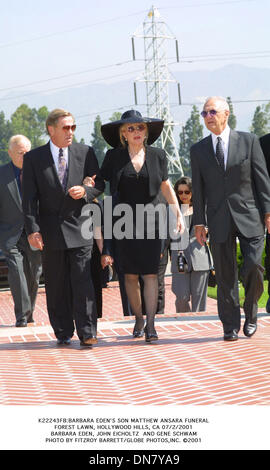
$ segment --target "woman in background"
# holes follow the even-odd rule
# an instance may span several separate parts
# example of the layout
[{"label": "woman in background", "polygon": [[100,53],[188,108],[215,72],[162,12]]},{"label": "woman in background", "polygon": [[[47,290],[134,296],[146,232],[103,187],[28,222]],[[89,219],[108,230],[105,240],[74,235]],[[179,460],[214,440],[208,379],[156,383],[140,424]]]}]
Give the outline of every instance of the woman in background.
[{"label": "woman in background", "polygon": [[172,249],[171,254],[172,290],[176,297],[175,304],[177,313],[195,311],[206,311],[206,303],[209,272],[211,265],[208,253],[208,248],[199,244],[196,239],[193,224],[192,187],[192,180],[188,177],[182,177],[175,182],[174,188],[183,217],[184,216],[186,228],[188,235],[188,246],[183,250]]}]

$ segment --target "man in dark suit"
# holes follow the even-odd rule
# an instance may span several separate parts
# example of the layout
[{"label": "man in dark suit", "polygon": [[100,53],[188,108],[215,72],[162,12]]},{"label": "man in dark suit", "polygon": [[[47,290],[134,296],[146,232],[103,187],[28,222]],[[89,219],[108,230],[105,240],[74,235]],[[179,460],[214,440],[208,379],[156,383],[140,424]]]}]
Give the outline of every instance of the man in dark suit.
[{"label": "man in dark suit", "polygon": [[202,114],[206,126],[212,134],[191,147],[191,155],[193,190],[194,222],[197,240],[203,245],[206,240],[206,225],[208,226],[217,281],[217,289],[218,311],[224,330],[224,340],[230,341],[237,340],[240,327],[240,312],[238,286],[238,272],[236,258],[236,240],[239,240],[243,261],[241,275],[245,291],[245,299],[244,306],[245,320],[243,330],[245,335],[249,337],[253,335],[257,328],[257,303],[263,291],[263,269],[261,263],[264,241],[265,224],[269,233],[270,229],[270,190],[269,179],[262,151],[257,137],[249,133],[232,131],[228,126],[229,106],[225,99],[220,97],[212,97],[207,100],[204,106]]},{"label": "man in dark suit", "polygon": [[[48,313],[58,344],[70,344],[70,340],[74,333],[74,321],[81,345],[90,347],[97,342],[96,334],[97,320],[95,298],[91,276],[91,254],[93,243],[93,239],[90,232],[85,233],[85,227],[89,218],[86,205],[104,191],[104,183],[100,176],[97,160],[92,147],[72,142],[76,127],[73,116],[68,111],[57,109],[51,112],[47,118],[46,125],[50,140],[47,144],[29,152],[25,157],[23,168],[23,207],[29,243],[33,246],[42,250],[43,265]],[[95,176],[95,187],[88,187],[82,184],[85,176]]]},{"label": "man in dark suit", "polygon": [[24,154],[31,149],[31,143],[28,138],[22,135],[16,135],[10,138],[8,150],[11,161],[5,165],[0,167],[0,247],[6,259],[8,267],[8,279],[10,289],[14,303],[14,309],[16,320],[16,327],[26,327],[28,323],[33,322],[33,315],[41,272],[42,271],[40,251],[31,249],[24,228],[24,221],[22,208],[21,189],[21,174],[23,163]]},{"label": "man in dark suit", "polygon": [[[265,255],[265,266],[266,276],[268,283],[268,293],[269,297],[266,306],[266,310],[269,314],[270,312],[270,234],[268,233],[266,234]],[[269,178],[270,176],[270,133],[268,133],[260,138],[260,142],[264,155],[268,172]]]}]

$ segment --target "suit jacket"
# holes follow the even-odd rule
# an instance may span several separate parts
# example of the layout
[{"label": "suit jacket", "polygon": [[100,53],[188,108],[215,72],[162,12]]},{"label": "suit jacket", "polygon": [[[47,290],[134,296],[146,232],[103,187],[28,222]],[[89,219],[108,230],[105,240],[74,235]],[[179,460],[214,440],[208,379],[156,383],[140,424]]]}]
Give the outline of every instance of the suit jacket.
[{"label": "suit jacket", "polygon": [[[160,187],[162,181],[168,179],[167,166],[167,160],[165,151],[156,147],[146,146],[146,164],[149,175],[149,194],[151,198],[158,194]],[[110,191],[112,195],[117,192],[120,179],[125,166],[130,160],[127,148],[115,148],[107,151],[101,167],[101,173],[104,179],[110,182]]]},{"label": "suit jacket", "polygon": [[[58,249],[73,248],[92,244],[92,238],[83,236],[82,231],[83,224],[87,224],[89,219],[89,212],[83,213],[84,206],[104,191],[104,182],[101,177],[95,153],[91,147],[82,144],[74,143],[68,149],[69,160],[68,165],[67,188],[64,190],[60,182],[51,152],[49,143],[43,146],[30,151],[24,156],[22,188],[23,192],[23,208],[25,219],[25,224],[27,235],[40,230],[45,246],[50,249]],[[86,191],[86,199],[75,200],[69,196],[68,189],[75,185],[82,185],[83,179],[87,176],[92,176],[96,173],[95,187],[84,186]]]},{"label": "suit jacket", "polygon": [[264,215],[270,211],[270,185],[264,158],[258,139],[255,135],[243,132],[238,132],[231,130],[229,140],[228,159],[225,173],[216,161],[211,135],[192,146],[190,151],[191,159],[193,189],[194,225],[208,225],[211,242],[224,242],[227,238],[230,228],[230,216],[232,217],[241,234],[247,238],[264,235]]},{"label": "suit jacket", "polygon": [[24,226],[24,222],[21,198],[16,180],[14,170],[11,162],[0,167],[0,248],[5,251],[8,251],[14,247],[21,236]]},{"label": "suit jacket", "polygon": [[269,176],[270,176],[270,133],[265,135],[260,138],[260,142],[264,155]]}]

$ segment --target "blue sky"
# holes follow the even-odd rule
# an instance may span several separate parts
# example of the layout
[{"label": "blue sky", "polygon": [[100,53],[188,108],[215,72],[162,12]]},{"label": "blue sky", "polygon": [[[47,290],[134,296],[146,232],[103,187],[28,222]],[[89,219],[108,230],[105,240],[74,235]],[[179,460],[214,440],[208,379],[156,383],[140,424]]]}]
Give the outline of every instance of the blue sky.
[{"label": "blue sky", "polygon": [[[49,79],[56,76],[78,72],[131,59],[130,37],[143,22],[153,2],[142,0],[131,2],[119,0],[98,2],[94,0],[48,0],[44,3],[33,0],[9,0],[9,2],[2,2],[0,20],[1,89],[11,86],[21,85],[43,79]],[[179,42],[180,50],[183,62],[177,65],[178,69],[207,68],[216,68],[224,63],[233,62],[255,66],[270,67],[269,21],[270,13],[270,0],[265,0],[159,0],[155,5]],[[233,59],[233,54],[240,53],[243,57],[264,51],[264,58]],[[229,60],[207,60],[201,56],[229,54]],[[186,57],[193,57],[193,63],[185,63]],[[105,72],[99,71],[95,76],[106,77]],[[82,74],[79,79],[88,78],[87,74]]]},{"label": "blue sky", "polygon": [[[18,100],[12,100],[12,112],[23,102],[27,101],[23,95],[34,90],[49,94],[64,87],[90,83],[101,83],[130,78],[132,83],[143,69],[143,61],[132,62],[131,45],[131,37],[142,25],[152,5],[158,8],[162,17],[179,43],[180,63],[171,65],[171,72],[192,71],[204,69],[213,70],[230,63],[236,63],[253,67],[270,68],[269,20],[270,16],[270,0],[160,0],[156,3],[139,0],[133,2],[120,0],[96,2],[98,0],[49,0],[42,2],[35,0],[10,0],[1,4],[0,25],[0,55],[1,59],[0,110],[6,111],[9,102],[4,99],[10,93],[18,93]],[[143,59],[142,40],[136,39],[135,44],[138,59]]]}]

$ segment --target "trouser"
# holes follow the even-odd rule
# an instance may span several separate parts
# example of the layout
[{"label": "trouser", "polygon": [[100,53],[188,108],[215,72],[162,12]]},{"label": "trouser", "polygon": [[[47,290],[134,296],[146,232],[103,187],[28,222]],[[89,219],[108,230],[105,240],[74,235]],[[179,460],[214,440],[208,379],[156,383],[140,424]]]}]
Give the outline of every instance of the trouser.
[{"label": "trouser", "polygon": [[266,235],[265,254],[265,264],[266,278],[268,282],[268,294],[270,298],[270,235],[267,231]]},{"label": "trouser", "polygon": [[224,333],[229,333],[234,329],[239,331],[240,327],[240,309],[239,298],[238,275],[238,269],[236,255],[236,239],[238,238],[243,259],[243,264],[241,270],[240,275],[245,291],[244,311],[246,319],[252,323],[256,323],[257,319],[258,301],[263,291],[263,275],[264,269],[261,263],[264,244],[264,236],[248,238],[244,237],[238,230],[232,220],[231,223],[231,229],[226,242],[222,243],[211,242],[211,246],[217,282],[217,291],[218,313],[224,329]]},{"label": "trouser", "polygon": [[23,320],[31,321],[33,317],[33,313],[35,306],[39,283],[39,280],[42,270],[41,256],[40,251],[31,249],[26,236],[25,232],[23,232],[16,245],[11,249],[7,251],[3,249],[3,253],[6,259],[8,268],[8,280],[11,293],[14,303],[14,311],[17,323]]},{"label": "trouser", "polygon": [[97,324],[97,317],[95,295],[91,275],[91,256],[92,246],[58,250],[51,250],[44,248],[43,253],[43,266],[44,272],[47,307],[50,321],[56,337],[59,339],[71,338],[75,331],[74,322],[80,340],[84,340],[90,337],[96,336]]},{"label": "trouser", "polygon": [[[177,313],[205,311],[206,309],[206,304],[208,283],[209,271],[193,271],[186,273],[173,273],[172,278],[172,291],[176,296],[175,304]],[[191,300],[191,306],[189,305]]]}]

